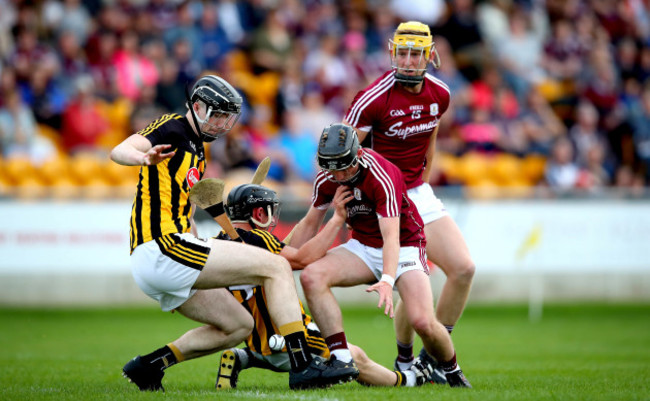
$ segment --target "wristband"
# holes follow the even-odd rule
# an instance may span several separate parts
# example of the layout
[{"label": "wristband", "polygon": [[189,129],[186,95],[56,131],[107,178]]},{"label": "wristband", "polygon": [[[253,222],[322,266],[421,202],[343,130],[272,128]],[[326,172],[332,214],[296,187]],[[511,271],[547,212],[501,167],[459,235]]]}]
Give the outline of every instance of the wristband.
[{"label": "wristband", "polygon": [[203,209],[207,212],[214,218],[215,218],[223,214],[224,214],[225,210],[223,204],[223,202],[220,202],[216,204]]},{"label": "wristband", "polygon": [[388,283],[391,287],[391,288],[394,287],[395,279],[391,276],[387,274],[382,274],[382,276],[380,280],[381,281]]}]

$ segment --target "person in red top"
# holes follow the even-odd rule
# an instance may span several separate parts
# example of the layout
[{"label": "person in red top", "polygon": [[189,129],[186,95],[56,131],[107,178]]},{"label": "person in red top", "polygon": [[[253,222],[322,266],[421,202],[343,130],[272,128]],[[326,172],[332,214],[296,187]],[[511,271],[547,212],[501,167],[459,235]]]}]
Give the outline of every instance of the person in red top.
[{"label": "person in red top", "polygon": [[[441,64],[428,26],[419,22],[409,21],[399,25],[389,45],[392,69],[356,95],[343,121],[355,128],[361,142],[368,139],[371,148],[399,167],[403,173],[409,197],[415,203],[425,225],[424,230],[427,240],[426,251],[428,258],[445,272],[447,279],[438,301],[437,317],[450,334],[461,315],[469,294],[475,266],[460,230],[433,191],[429,184],[437,134],[440,119],[449,106],[450,94],[448,85],[425,71],[430,62],[436,67]],[[396,361],[403,368],[409,365],[413,359],[413,331],[407,324],[402,305],[398,303],[395,323],[398,347],[398,357]]]},{"label": "person in red top", "polygon": [[399,168],[374,151],[360,147],[357,135],[352,127],[342,124],[333,124],[323,130],[318,146],[318,163],[322,170],[318,173],[313,186],[312,205],[297,227],[294,238],[310,238],[317,232],[339,186],[346,186],[354,197],[346,203],[347,214],[346,221],[352,230],[352,238],[347,242],[331,250],[322,258],[308,265],[300,277],[309,307],[329,348],[332,360],[350,363],[352,358],[343,329],[342,315],[330,287],[346,287],[374,282],[366,291],[379,293],[378,307],[384,307],[384,313],[393,319],[393,286],[397,289],[403,301],[406,320],[421,337],[427,352],[423,356],[433,355],[442,369],[450,386],[471,387],[456,362],[456,354],[449,334],[434,315],[432,291],[427,277],[428,271],[425,255],[426,241],[423,222],[414,204],[407,195],[407,186]]}]

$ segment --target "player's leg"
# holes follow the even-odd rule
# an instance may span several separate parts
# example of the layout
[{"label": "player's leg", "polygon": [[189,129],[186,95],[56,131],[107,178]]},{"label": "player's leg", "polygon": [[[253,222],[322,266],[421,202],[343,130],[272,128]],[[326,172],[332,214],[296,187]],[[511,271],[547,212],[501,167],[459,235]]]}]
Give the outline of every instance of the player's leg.
[{"label": "player's leg", "polygon": [[223,241],[211,239],[211,250],[206,263],[195,283],[194,288],[207,288],[224,287],[241,284],[261,285],[265,287],[270,314],[274,321],[279,327],[298,321],[301,325],[302,318],[295,284],[290,266],[286,259],[259,248],[229,241]]},{"label": "player's leg", "polygon": [[338,361],[350,362],[352,357],[348,349],[343,327],[343,320],[340,308],[332,292],[330,287],[346,287],[375,281],[376,278],[362,259],[343,247],[338,247],[329,251],[326,256],[309,265],[301,273],[300,279],[310,311],[327,343],[331,354],[335,356]]},{"label": "player's leg", "polygon": [[377,363],[368,357],[366,353],[359,347],[352,344],[348,344],[350,350],[360,372],[357,381],[364,385],[373,386],[406,386],[410,387],[424,384],[432,369],[430,365],[426,366],[417,361],[412,368],[405,371],[392,371]]},{"label": "player's leg", "polygon": [[125,365],[123,372],[125,376],[142,390],[163,390],[161,381],[167,368],[183,361],[207,355],[237,344],[244,340],[253,328],[253,320],[249,313],[241,306],[227,290],[223,289],[198,290],[186,301],[175,309],[185,316],[206,325],[190,330],[174,341],[148,354],[135,357]]},{"label": "player's leg", "polygon": [[460,230],[452,218],[447,215],[425,225],[425,232],[427,239],[427,254],[430,260],[443,270],[447,278],[437,302],[437,318],[447,329],[450,333],[464,310],[470,291],[475,270],[475,266],[466,243]]},{"label": "player's leg", "polygon": [[286,259],[259,248],[233,242],[212,239],[211,248],[206,264],[195,282],[195,288],[211,288],[242,284],[264,285],[269,312],[280,333],[285,338],[291,363],[290,387],[295,389],[324,386],[354,379],[358,374],[357,368],[324,365],[322,359],[313,358],[308,350],[300,306],[290,265]]},{"label": "player's leg", "polygon": [[224,288],[197,291],[195,295],[175,310],[193,320],[206,324],[207,325],[190,330],[172,343],[180,352],[186,360],[208,355],[226,348],[233,347],[243,342],[253,328],[253,319],[247,310]]},{"label": "player's leg", "polygon": [[410,324],[422,340],[426,352],[438,361],[438,365],[444,372],[450,386],[456,386],[471,387],[465,378],[456,361],[456,353],[450,335],[442,324],[434,317],[433,298],[428,277],[422,270],[411,270],[400,275],[396,285],[404,304],[404,311]]},{"label": "player's leg", "polygon": [[405,370],[410,368],[414,360],[413,350],[414,336],[414,331],[408,322],[408,318],[404,309],[404,304],[400,297],[395,308],[394,327],[396,338],[398,353],[394,366],[396,370]]}]

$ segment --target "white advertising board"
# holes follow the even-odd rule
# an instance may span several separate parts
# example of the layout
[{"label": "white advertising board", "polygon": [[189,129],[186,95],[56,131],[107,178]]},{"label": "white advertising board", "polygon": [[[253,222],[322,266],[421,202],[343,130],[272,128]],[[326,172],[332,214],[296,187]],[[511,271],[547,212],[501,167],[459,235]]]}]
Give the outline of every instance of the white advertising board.
[{"label": "white advertising board", "polygon": [[[632,272],[650,272],[650,202],[598,201],[540,201],[502,202],[491,203],[475,202],[446,202],[447,208],[462,230],[477,266],[477,274],[484,272],[569,272],[573,273]],[[25,203],[6,201],[0,203],[0,273],[35,273],[42,272],[73,273],[129,273],[129,230],[130,202],[90,203]]]},{"label": "white advertising board", "polygon": [[0,203],[0,273],[20,273],[25,274],[43,272],[72,273],[91,273],[130,272],[129,255],[129,222],[131,202],[95,203],[55,203],[51,202],[25,203],[6,201]]}]

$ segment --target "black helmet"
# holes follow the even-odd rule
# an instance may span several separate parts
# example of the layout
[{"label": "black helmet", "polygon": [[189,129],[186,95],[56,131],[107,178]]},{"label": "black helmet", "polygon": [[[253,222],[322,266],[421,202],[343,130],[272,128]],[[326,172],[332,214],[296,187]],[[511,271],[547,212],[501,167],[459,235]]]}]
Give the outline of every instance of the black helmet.
[{"label": "black helmet", "polygon": [[325,128],[322,133],[320,138],[317,157],[319,166],[324,170],[343,170],[354,165],[357,161],[357,154],[360,147],[357,135],[354,129],[350,126],[339,123],[335,123]]},{"label": "black helmet", "polygon": [[[264,228],[268,227],[269,225],[274,226],[279,216],[279,199],[276,192],[260,185],[252,184],[243,184],[234,188],[229,192],[226,203],[226,213],[232,222],[245,223],[249,223]],[[269,218],[266,223],[260,222],[252,217],[253,209],[258,207],[266,207],[266,211]]]},{"label": "black helmet", "polygon": [[[198,80],[192,88],[191,92],[188,96],[189,100],[188,106],[191,111],[195,124],[200,132],[203,141],[210,142],[229,132],[237,121],[241,113],[241,109],[243,100],[235,88],[223,79],[215,75],[206,75]],[[204,119],[199,119],[191,105],[197,101],[201,101],[206,107],[206,115]],[[209,123],[210,117],[217,118],[217,123],[213,124]]]}]

